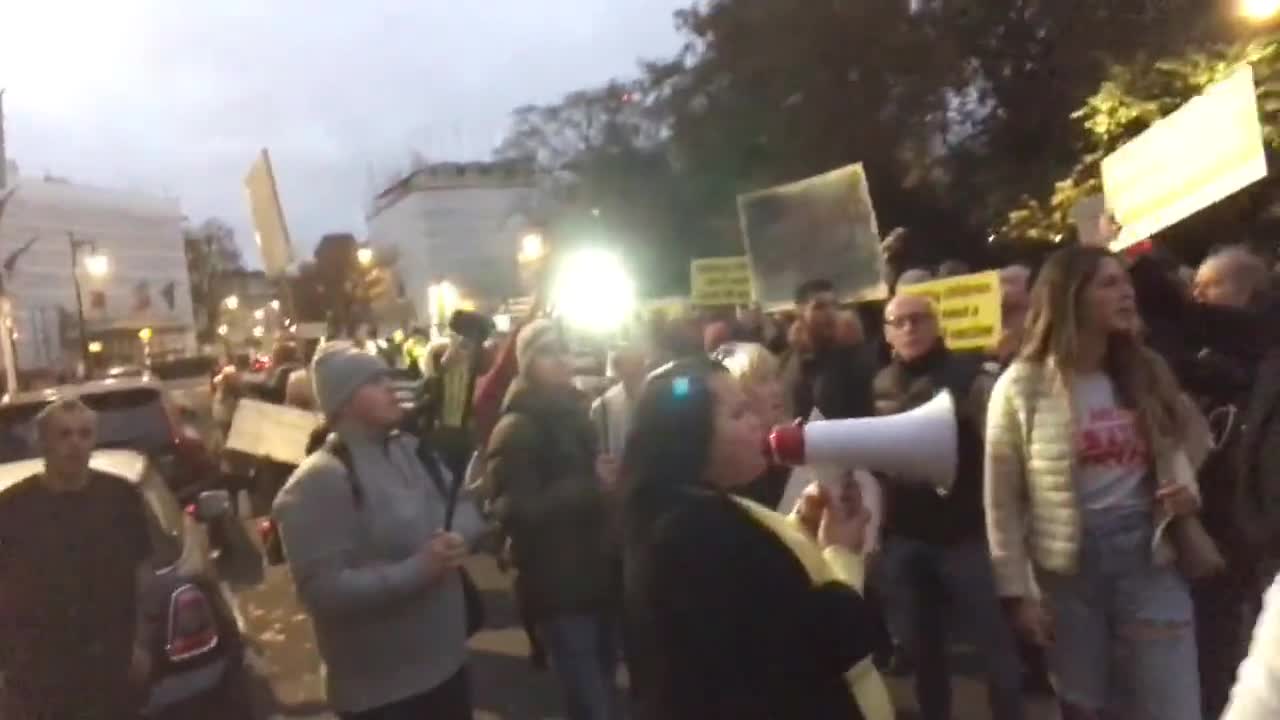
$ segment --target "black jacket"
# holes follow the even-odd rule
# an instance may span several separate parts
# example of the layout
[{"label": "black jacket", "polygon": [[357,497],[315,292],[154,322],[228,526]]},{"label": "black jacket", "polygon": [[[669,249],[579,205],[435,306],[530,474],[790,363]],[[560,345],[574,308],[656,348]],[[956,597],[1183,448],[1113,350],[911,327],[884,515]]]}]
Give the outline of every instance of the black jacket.
[{"label": "black jacket", "polygon": [[520,573],[526,609],[539,619],[608,609],[616,600],[616,544],[607,542],[612,535],[612,504],[608,501],[595,474],[596,440],[581,393],[571,388],[542,390],[517,381],[510,391],[503,416],[490,437],[486,450],[487,468],[497,516],[512,541],[513,560]]},{"label": "black jacket", "polygon": [[1264,469],[1278,470],[1274,447],[1280,436],[1266,425],[1274,417],[1280,361],[1276,359],[1280,313],[1274,303],[1257,310],[1215,306],[1194,301],[1155,260],[1141,258],[1130,267],[1140,311],[1148,330],[1148,344],[1164,358],[1184,388],[1209,420],[1216,444],[1199,471],[1202,501],[1201,520],[1228,558],[1239,565],[1251,565],[1260,540],[1268,534],[1262,528],[1280,519],[1280,490],[1270,483]]},{"label": "black jacket", "polygon": [[1233,458],[1239,478],[1238,513],[1243,539],[1254,548],[1268,554],[1270,561],[1280,557],[1280,350],[1273,350],[1263,361],[1258,370],[1257,381],[1247,402],[1242,409],[1240,439]]},{"label": "black jacket", "polygon": [[943,389],[951,390],[956,407],[958,430],[958,461],[955,483],[949,493],[941,495],[931,487],[909,486],[891,479],[886,484],[887,503],[884,527],[885,533],[938,544],[970,542],[984,539],[986,530],[982,496],[985,417],[987,402],[994,379],[983,371],[983,359],[972,355],[951,353],[940,345],[937,349],[915,362],[905,363],[896,359],[876,376],[873,390],[877,415],[890,415],[910,410],[927,402]]},{"label": "black jacket", "polygon": [[800,379],[793,398],[795,411],[799,417],[807,419],[815,406],[827,420],[863,417],[872,414],[871,381],[877,367],[872,346],[865,343],[857,346],[836,346],[823,349],[801,360]]},{"label": "black jacket", "polygon": [[626,581],[625,614],[634,686],[639,691],[639,720],[843,720],[862,718],[843,674],[868,655],[876,627],[862,597],[850,587],[835,582],[814,587],[804,567],[787,546],[726,495],[710,491],[685,490],[673,508],[658,520],[646,540],[630,539],[625,555]]}]

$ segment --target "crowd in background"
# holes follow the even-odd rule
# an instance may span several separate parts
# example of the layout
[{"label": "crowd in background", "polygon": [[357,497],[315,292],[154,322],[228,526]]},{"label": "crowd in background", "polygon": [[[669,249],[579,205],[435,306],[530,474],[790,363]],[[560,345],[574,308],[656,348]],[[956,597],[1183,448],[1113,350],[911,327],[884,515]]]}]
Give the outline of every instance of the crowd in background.
[{"label": "crowd in background", "polygon": [[[949,350],[936,306],[904,287],[971,268],[914,261],[904,232],[894,232],[884,244],[888,300],[845,306],[830,283],[816,277],[797,288],[794,312],[772,316],[750,307],[732,314],[658,321],[609,353],[610,388],[599,394],[580,389],[569,334],[537,309],[502,338],[487,317],[456,315],[449,341],[386,358],[348,341],[330,341],[310,353],[279,349],[274,401],[317,411],[326,418],[306,460],[283,482],[271,510],[298,594],[314,622],[332,707],[344,718],[471,718],[466,641],[485,624],[485,609],[462,562],[479,548],[495,554],[510,572],[536,667],[554,673],[571,720],[750,718],[891,718],[895,711],[881,674],[910,675],[923,719],[952,717],[950,650],[955,639],[971,644],[981,662],[993,719],[1026,718],[1028,694],[1055,694],[1064,719],[1250,720],[1280,716],[1280,589],[1262,600],[1280,565],[1280,347],[1277,343],[1277,277],[1263,257],[1239,245],[1216,249],[1193,272],[1154,252],[1117,255],[1099,246],[1067,246],[1042,261],[1001,267],[1003,335],[984,351]],[[948,483],[891,468],[788,467],[761,448],[768,430],[800,418],[814,422],[901,414],[927,404],[945,390],[952,398],[957,450]],[[229,426],[237,380],[222,379],[216,417]],[[897,437],[904,453],[936,453],[928,438]]]}]

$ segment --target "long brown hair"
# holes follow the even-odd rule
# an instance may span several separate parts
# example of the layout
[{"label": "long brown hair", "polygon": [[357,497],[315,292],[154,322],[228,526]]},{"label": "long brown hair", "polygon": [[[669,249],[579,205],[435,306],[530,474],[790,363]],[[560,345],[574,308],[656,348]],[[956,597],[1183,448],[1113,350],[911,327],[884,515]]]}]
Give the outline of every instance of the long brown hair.
[{"label": "long brown hair", "polygon": [[[1120,260],[1106,249],[1094,247],[1071,247],[1054,253],[1044,265],[1033,289],[1026,322],[1026,334],[1020,354],[1022,360],[1042,365],[1051,363],[1068,388],[1079,369],[1078,347],[1081,324],[1080,314],[1084,291],[1093,280],[1106,260]],[[1162,359],[1146,347],[1139,332],[1115,333],[1109,337],[1103,368],[1115,385],[1118,401],[1136,413],[1153,450],[1161,449],[1155,443],[1174,441],[1182,435],[1184,424],[1182,395],[1176,379]]]}]

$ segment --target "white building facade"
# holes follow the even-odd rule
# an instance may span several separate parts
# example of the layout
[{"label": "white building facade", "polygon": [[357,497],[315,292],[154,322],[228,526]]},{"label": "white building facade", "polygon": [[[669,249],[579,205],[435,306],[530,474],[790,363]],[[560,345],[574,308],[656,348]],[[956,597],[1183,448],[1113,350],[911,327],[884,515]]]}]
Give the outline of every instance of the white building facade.
[{"label": "white building facade", "polygon": [[395,248],[397,272],[420,320],[430,316],[426,290],[430,285],[447,281],[458,287],[465,297],[492,308],[510,298],[525,294],[520,286],[516,260],[521,236],[536,229],[534,219],[541,201],[535,174],[529,165],[510,163],[439,163],[414,172],[378,195],[368,216],[369,242],[374,248]]},{"label": "white building facade", "polygon": [[[73,371],[82,359],[72,258],[73,242],[78,245],[76,266],[85,321],[85,333],[94,351],[96,366],[195,354],[196,346],[188,269],[183,244],[183,215],[177,199],[86,186],[51,178],[31,178],[9,173],[9,187],[17,186],[0,221],[0,261],[13,259],[3,277],[11,307],[18,370]],[[83,258],[96,252],[108,258],[106,275],[97,278],[86,270]],[[149,342],[139,337],[145,327],[151,330]]]}]

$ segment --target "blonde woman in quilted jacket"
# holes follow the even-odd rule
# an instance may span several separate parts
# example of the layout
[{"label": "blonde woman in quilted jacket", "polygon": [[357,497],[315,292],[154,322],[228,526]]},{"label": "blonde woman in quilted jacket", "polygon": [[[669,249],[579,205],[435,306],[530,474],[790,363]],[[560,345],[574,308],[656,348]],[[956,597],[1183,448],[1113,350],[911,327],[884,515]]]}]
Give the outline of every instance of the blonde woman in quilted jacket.
[{"label": "blonde woman in quilted jacket", "polygon": [[1012,603],[1021,630],[1046,646],[1057,681],[1063,719],[1201,720],[1192,604],[1186,582],[1175,567],[1168,526],[1175,517],[1196,514],[1199,504],[1193,460],[1199,444],[1190,440],[1196,424],[1168,367],[1141,342],[1133,287],[1122,261],[1102,248],[1078,247],[1060,251],[1047,261],[1033,291],[1022,351],[994,388],[989,406],[984,495],[988,535],[999,592]]}]

